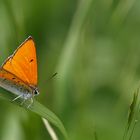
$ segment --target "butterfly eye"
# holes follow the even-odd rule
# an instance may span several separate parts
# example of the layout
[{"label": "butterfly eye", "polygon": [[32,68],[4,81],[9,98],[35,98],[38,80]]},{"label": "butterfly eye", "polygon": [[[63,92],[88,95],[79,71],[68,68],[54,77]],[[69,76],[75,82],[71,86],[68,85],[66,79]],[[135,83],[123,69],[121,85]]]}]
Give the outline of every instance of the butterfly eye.
[{"label": "butterfly eye", "polygon": [[34,94],[35,96],[39,94],[39,92],[36,88],[34,91]]}]

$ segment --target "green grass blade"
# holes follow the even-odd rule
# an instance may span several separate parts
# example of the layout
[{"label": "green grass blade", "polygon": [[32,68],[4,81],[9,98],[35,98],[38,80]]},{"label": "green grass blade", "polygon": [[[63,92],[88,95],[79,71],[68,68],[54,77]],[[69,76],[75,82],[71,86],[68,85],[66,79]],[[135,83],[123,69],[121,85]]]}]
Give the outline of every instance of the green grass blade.
[{"label": "green grass blade", "polygon": [[36,113],[37,114],[42,117],[46,119],[58,128],[60,128],[58,129],[62,132],[66,139],[67,139],[67,136],[66,131],[62,123],[56,115],[47,108],[35,100],[33,106],[30,107],[29,110]]},{"label": "green grass blade", "polygon": [[[40,103],[37,101],[35,99],[33,105],[28,108],[27,108],[30,103],[30,101],[26,101],[22,106],[20,105],[22,101],[22,99],[18,99],[20,100],[17,100],[13,102],[11,103],[13,103],[20,106],[37,114],[41,117],[46,119],[52,124],[58,128],[64,136],[66,140],[67,138],[68,140],[68,137],[65,129],[62,123],[58,117],[51,111]],[[0,91],[0,98],[7,100],[11,102],[15,97],[15,95],[1,88]]]},{"label": "green grass blade", "polygon": [[[132,102],[129,108],[129,112],[126,126],[124,134],[123,140],[125,140],[127,136],[129,131],[134,119],[136,118],[135,117],[136,111],[138,98],[139,88],[138,88],[134,94]],[[131,134],[129,138],[129,140],[131,139],[134,131],[135,126],[137,121],[135,120],[135,122],[133,126],[131,127],[133,127],[132,130]]]},{"label": "green grass blade", "polygon": [[98,140],[97,132],[95,130],[94,135],[94,139],[97,140]]},{"label": "green grass blade", "polygon": [[130,135],[129,140],[132,140],[132,138],[136,124],[137,124],[137,120],[135,120],[132,130]]},{"label": "green grass blade", "polygon": [[136,106],[138,97],[138,91],[139,93],[138,89],[134,94],[132,102],[130,106],[130,110],[128,120],[128,128],[127,129],[129,130],[131,124],[134,117],[135,112],[134,114]]}]

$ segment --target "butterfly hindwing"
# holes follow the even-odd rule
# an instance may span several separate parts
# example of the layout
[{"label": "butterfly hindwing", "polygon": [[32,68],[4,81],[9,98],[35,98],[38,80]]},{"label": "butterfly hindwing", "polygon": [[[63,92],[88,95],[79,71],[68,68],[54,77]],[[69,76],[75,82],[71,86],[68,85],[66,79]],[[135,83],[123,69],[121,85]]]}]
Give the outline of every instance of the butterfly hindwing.
[{"label": "butterfly hindwing", "polygon": [[25,40],[13,54],[6,60],[2,66],[2,68],[8,71],[13,74],[26,83],[36,86],[37,84],[37,64],[36,53],[35,44],[32,38],[33,37],[29,37],[29,38]]}]

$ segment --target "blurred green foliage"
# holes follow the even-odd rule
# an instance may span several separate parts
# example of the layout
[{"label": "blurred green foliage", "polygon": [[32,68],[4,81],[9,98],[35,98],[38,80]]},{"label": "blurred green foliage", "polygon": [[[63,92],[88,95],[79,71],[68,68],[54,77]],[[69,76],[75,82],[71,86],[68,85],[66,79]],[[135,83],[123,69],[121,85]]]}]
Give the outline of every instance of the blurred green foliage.
[{"label": "blurred green foliage", "polygon": [[[38,62],[38,69],[40,94],[37,98],[41,103],[45,105],[58,115],[64,124],[69,134],[70,140],[118,140],[123,138],[124,130],[127,119],[127,114],[133,95],[133,91],[139,86],[140,72],[140,1],[136,0],[61,0],[39,0],[41,1],[34,0],[11,0],[0,0],[0,62],[2,63],[17,47],[23,41],[30,35],[33,37],[36,43]],[[1,100],[0,105],[0,118],[1,122],[0,127],[0,140],[45,140],[50,138],[40,118],[34,114],[24,111],[24,110],[9,103]],[[139,125],[137,125],[133,138],[134,139],[139,138]],[[59,74],[51,81],[47,83],[47,79],[55,72]]]}]

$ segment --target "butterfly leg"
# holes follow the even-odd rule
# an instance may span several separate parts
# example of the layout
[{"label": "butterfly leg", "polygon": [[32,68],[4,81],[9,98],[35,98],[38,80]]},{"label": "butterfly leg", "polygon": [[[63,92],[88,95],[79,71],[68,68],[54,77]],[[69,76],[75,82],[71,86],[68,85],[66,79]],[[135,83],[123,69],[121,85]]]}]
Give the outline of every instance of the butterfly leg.
[{"label": "butterfly leg", "polygon": [[25,97],[22,102],[19,104],[22,106],[26,100]]},{"label": "butterfly leg", "polygon": [[24,95],[20,95],[18,96],[11,101],[13,102],[15,101]]},{"label": "butterfly leg", "polygon": [[27,94],[23,94],[23,100],[20,105],[22,106],[25,102],[26,101],[29,94],[25,95]]},{"label": "butterfly leg", "polygon": [[34,101],[33,98],[30,98],[31,103],[29,104],[27,108],[30,108]]}]

